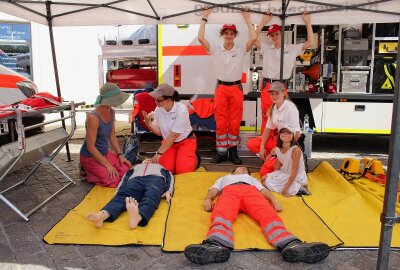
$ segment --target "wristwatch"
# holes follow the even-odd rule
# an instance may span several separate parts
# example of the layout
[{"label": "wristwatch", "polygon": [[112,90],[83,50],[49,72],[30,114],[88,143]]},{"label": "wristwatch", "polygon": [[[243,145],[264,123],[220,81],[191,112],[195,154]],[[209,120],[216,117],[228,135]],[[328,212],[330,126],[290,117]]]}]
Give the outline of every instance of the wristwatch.
[{"label": "wristwatch", "polygon": [[164,153],[161,153],[157,151],[156,152],[155,154],[157,155],[161,155],[160,156]]}]

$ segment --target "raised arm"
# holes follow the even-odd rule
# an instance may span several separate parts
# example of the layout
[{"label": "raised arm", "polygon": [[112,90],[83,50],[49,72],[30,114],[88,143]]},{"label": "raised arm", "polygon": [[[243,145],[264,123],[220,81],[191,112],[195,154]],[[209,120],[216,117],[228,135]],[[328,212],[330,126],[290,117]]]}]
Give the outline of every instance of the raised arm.
[{"label": "raised arm", "polygon": [[209,16],[211,12],[211,9],[207,8],[206,7],[203,11],[203,15],[202,17],[200,26],[198,34],[198,40],[203,47],[209,52],[210,52],[210,43],[205,38],[205,26],[207,22]]},{"label": "raised arm", "polygon": [[307,30],[307,40],[304,44],[302,49],[304,50],[313,46],[314,42],[314,35],[311,23],[311,19],[310,14],[306,13],[303,13],[303,19],[305,23]]},{"label": "raised arm", "polygon": [[246,52],[250,51],[252,48],[257,39],[257,35],[256,34],[253,26],[251,21],[250,14],[247,10],[246,10],[242,12],[242,16],[243,16],[245,20],[249,30],[249,39],[246,44]]},{"label": "raised arm", "polygon": [[256,37],[257,39],[255,43],[256,47],[259,49],[261,45],[260,42],[259,35],[263,28],[272,18],[272,17],[271,13],[266,13],[268,14],[263,15],[262,21],[260,23],[255,32],[256,33]]}]

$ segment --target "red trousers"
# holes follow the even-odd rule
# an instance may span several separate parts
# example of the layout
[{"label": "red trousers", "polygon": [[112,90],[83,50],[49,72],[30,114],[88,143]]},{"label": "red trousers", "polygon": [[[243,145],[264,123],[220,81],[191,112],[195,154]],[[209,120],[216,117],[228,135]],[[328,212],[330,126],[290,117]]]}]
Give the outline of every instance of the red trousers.
[{"label": "red trousers", "polygon": [[173,174],[180,174],[188,172],[193,172],[196,168],[198,160],[195,153],[197,148],[197,142],[196,138],[188,138],[180,142],[175,143],[166,151],[163,154],[159,159],[159,164],[161,165]]},{"label": "red trousers", "polygon": [[239,142],[240,125],[243,114],[243,105],[244,95],[241,85],[226,86],[221,84],[217,86],[215,93],[215,113],[214,115],[216,123],[216,151],[224,153],[230,147],[236,146]]},{"label": "red trousers", "polygon": [[[261,132],[262,134],[264,130],[268,119],[268,113],[271,106],[273,102],[272,101],[270,97],[270,95],[268,91],[270,87],[271,83],[267,83],[261,92],[261,103],[262,117]],[[251,139],[247,142],[247,146],[250,151],[256,154],[259,153],[261,142],[261,137],[256,137],[252,139]],[[266,143],[265,148],[267,151],[267,155],[275,146],[276,148],[276,138],[268,138],[267,142]],[[287,91],[286,86],[284,90],[286,95],[288,94]]]},{"label": "red trousers", "polygon": [[115,167],[118,173],[119,177],[111,179],[108,178],[108,173],[106,168],[101,164],[93,157],[87,157],[80,154],[80,164],[84,169],[87,175],[86,178],[88,182],[96,184],[101,186],[112,187],[117,187],[125,173],[129,170],[129,166],[125,164],[121,164],[118,157],[116,153],[112,151],[108,151],[105,157],[110,164]]},{"label": "red trousers", "polygon": [[211,225],[207,234],[207,239],[212,239],[229,248],[234,248],[234,243],[233,224],[239,212],[242,212],[248,215],[260,224],[261,231],[269,243],[273,246],[281,249],[287,244],[297,238],[288,231],[276,211],[262,194],[254,186],[242,184],[231,185],[224,188],[215,205],[211,217]]}]

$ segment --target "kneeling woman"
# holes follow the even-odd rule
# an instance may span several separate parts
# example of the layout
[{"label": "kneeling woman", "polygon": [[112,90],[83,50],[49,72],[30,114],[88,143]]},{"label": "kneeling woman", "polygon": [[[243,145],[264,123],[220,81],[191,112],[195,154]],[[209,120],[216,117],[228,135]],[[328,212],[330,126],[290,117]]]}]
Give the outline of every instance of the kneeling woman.
[{"label": "kneeling woman", "polygon": [[162,136],[163,140],[161,145],[154,156],[149,161],[153,163],[158,163],[169,171],[174,174],[178,174],[195,171],[198,161],[196,155],[197,142],[190,123],[189,114],[186,106],[179,101],[179,94],[173,87],[167,84],[162,84],[154,91],[150,93],[157,103],[157,107],[154,112],[154,119],[152,122],[152,116],[143,111],[144,120],[148,128],[157,135]]},{"label": "kneeling woman", "polygon": [[[96,109],[87,114],[86,125],[86,139],[80,150],[80,162],[87,175],[86,177],[87,181],[98,185],[110,187],[116,187],[119,183],[121,179],[131,166],[130,162],[122,154],[115,132],[115,124],[114,126],[115,112],[111,107],[121,105],[129,98],[130,94],[123,93],[117,85],[112,83],[105,83],[100,90],[100,94],[97,98],[95,105]],[[107,150],[110,142],[114,151]]]}]

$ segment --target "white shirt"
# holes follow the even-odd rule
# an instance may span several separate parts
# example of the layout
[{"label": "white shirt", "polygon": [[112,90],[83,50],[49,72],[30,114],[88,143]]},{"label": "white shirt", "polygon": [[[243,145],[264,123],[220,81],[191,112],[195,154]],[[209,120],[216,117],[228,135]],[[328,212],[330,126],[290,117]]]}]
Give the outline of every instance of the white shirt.
[{"label": "white shirt", "polygon": [[276,105],[274,105],[272,113],[272,121],[270,116],[266,124],[266,128],[273,129],[277,129],[279,130],[286,125],[287,125],[291,126],[294,130],[295,132],[300,131],[299,116],[299,112],[295,104],[292,102],[285,99],[285,100],[279,109],[277,109]]},{"label": "white shirt", "polygon": [[236,81],[241,80],[242,76],[244,59],[246,52],[246,47],[235,43],[232,49],[228,51],[228,50],[224,48],[223,44],[214,44],[210,46],[210,53],[212,56],[215,71],[217,79],[223,81],[228,82],[232,82]]},{"label": "white shirt", "polygon": [[231,174],[219,178],[215,183],[210,189],[215,188],[219,190],[220,191],[225,187],[232,184],[240,182],[244,182],[256,187],[259,191],[265,188],[262,185],[257,179],[247,174]]},{"label": "white shirt", "polygon": [[[273,44],[261,42],[260,47],[261,54],[263,55],[263,59],[262,74],[264,78],[273,79],[280,79],[280,66],[281,52],[281,48],[275,48]],[[297,56],[303,53],[303,47],[304,43],[299,44],[285,44],[284,49],[283,79],[286,80],[290,78],[292,74],[292,70],[295,64],[295,60]]]},{"label": "white shirt", "polygon": [[183,104],[179,102],[175,102],[172,108],[168,113],[164,108],[160,107],[156,107],[154,114],[154,124],[159,127],[162,135],[163,139],[166,139],[171,132],[178,133],[180,134],[174,142],[179,142],[187,138],[191,131],[192,131],[192,127],[190,123],[189,115],[187,107]]}]

